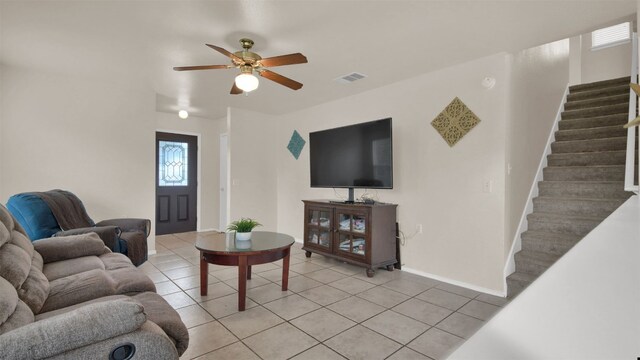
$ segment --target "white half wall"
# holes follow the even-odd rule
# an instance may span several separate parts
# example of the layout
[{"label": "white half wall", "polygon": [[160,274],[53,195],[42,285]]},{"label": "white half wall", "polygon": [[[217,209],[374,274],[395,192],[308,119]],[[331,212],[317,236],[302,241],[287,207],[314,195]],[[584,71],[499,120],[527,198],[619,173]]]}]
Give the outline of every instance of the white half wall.
[{"label": "white half wall", "polygon": [[[393,117],[394,189],[374,191],[380,201],[398,204],[398,220],[401,231],[408,237],[402,248],[402,261],[406,267],[489,290],[494,293],[503,293],[503,270],[505,246],[505,174],[506,128],[509,75],[509,57],[505,54],[499,54],[441,70],[353,96],[282,116],[278,122],[276,152],[278,159],[278,230],[300,239],[303,235],[303,199],[337,199],[332,189],[309,188],[309,149],[307,144],[297,161],[286,148],[293,130],[297,130],[305,140],[309,140],[309,132],[389,117]],[[446,143],[430,123],[455,97],[459,97],[482,121],[452,148]],[[484,89],[480,82],[487,76],[495,77],[497,85],[491,90]],[[492,192],[483,192],[483,184],[490,181]],[[421,224],[424,230],[423,234],[415,234],[416,224]],[[337,189],[339,196],[346,196],[346,189]],[[362,190],[356,190],[356,198],[362,194]]]},{"label": "white half wall", "polygon": [[230,108],[228,114],[228,123],[230,167],[230,186],[229,190],[230,214],[229,222],[245,217],[253,218],[262,224],[257,230],[272,231],[277,231],[277,203],[279,195],[277,185],[276,131],[276,119],[272,116],[251,111],[234,108]]},{"label": "white half wall", "polygon": [[501,310],[446,359],[528,360],[549,359],[632,359],[640,354],[640,305],[640,288],[640,266],[636,257],[640,250],[640,229],[637,224],[640,217],[640,206],[637,196],[633,196],[594,229],[520,294]]},{"label": "white half wall", "polygon": [[[1,184],[0,199],[4,204],[12,194],[31,191],[42,191],[59,188],[74,192],[84,203],[90,216],[96,220],[123,217],[155,218],[154,199],[154,167],[155,95],[152,91],[142,90],[135,85],[125,86],[94,79],[87,79],[4,66],[2,84],[2,130],[0,141]],[[155,251],[155,239],[152,234],[149,241],[149,251]]]},{"label": "white half wall", "polygon": [[223,230],[219,223],[219,204],[220,200],[219,181],[219,138],[222,130],[226,128],[226,117],[216,120],[191,116],[186,119],[181,119],[175,114],[156,112],[156,131],[169,132],[199,136],[198,163],[198,221],[198,231],[210,230],[214,229]]}]

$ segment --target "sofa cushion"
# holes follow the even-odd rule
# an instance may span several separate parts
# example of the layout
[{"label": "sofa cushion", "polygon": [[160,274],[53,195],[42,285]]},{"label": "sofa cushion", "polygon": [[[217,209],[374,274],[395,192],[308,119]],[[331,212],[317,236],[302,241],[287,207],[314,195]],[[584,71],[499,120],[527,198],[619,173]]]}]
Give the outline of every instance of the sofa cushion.
[{"label": "sofa cushion", "polygon": [[19,298],[29,306],[33,313],[38,313],[42,307],[49,294],[50,288],[49,281],[42,272],[43,262],[42,258],[39,253],[35,252],[34,251],[31,263],[32,265],[29,274],[27,278],[18,291]]},{"label": "sofa cushion", "polygon": [[[0,237],[5,237],[9,235],[8,241],[3,241],[4,245],[0,246],[0,276],[9,282],[17,290],[17,294],[35,314],[39,311],[47,297],[49,292],[49,283],[42,271],[43,262],[42,258],[34,249],[32,244],[26,237],[20,228],[16,229],[14,221],[3,221],[2,231]],[[0,213],[6,213],[6,211],[0,211]],[[5,222],[10,228],[6,228]]]},{"label": "sofa cushion", "polygon": [[34,241],[42,238],[46,238],[50,237],[57,232],[61,230],[55,218],[48,205],[38,196],[30,193],[24,193],[11,196],[6,204],[9,210],[26,231],[30,239]]},{"label": "sofa cushion", "polygon": [[127,256],[120,253],[110,253],[99,256],[99,258],[103,263],[106,270],[113,270],[125,268],[130,269],[137,269],[131,262]]},{"label": "sofa cushion", "polygon": [[34,314],[30,309],[23,301],[19,300],[15,309],[9,317],[4,323],[0,324],[0,335],[13,330],[24,326],[34,322]]},{"label": "sofa cushion", "polygon": [[101,270],[105,269],[104,263],[97,256],[85,256],[67,260],[53,262],[45,264],[43,273],[49,281],[52,281],[79,273],[96,269]]},{"label": "sofa cushion", "polygon": [[17,293],[15,289],[9,282],[4,279],[0,277],[0,324],[4,323],[14,312],[19,301]]},{"label": "sofa cushion", "polygon": [[19,247],[11,243],[8,243],[1,247],[0,248],[0,276],[12,284],[15,289],[18,289],[26,279],[29,274],[31,267],[31,255],[29,254]]},{"label": "sofa cushion", "polygon": [[95,232],[90,232],[71,236],[58,236],[54,238],[44,239],[33,242],[34,249],[42,255],[45,263],[77,258],[83,256],[98,256],[111,252]]},{"label": "sofa cushion", "polygon": [[87,271],[64,277],[50,282],[50,291],[49,295],[40,312],[45,312],[72,305],[100,297],[116,294],[116,283],[105,271],[97,269]]},{"label": "sofa cushion", "polygon": [[154,283],[149,278],[146,274],[141,271],[128,269],[123,268],[106,272],[110,275],[116,285],[114,294],[128,294],[149,291],[155,292],[156,290]]}]

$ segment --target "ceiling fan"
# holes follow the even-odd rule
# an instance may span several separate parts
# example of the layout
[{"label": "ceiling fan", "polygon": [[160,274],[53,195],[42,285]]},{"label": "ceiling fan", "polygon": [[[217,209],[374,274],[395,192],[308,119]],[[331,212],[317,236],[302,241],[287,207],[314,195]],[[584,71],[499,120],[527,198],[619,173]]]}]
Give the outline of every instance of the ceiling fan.
[{"label": "ceiling fan", "polygon": [[302,88],[303,84],[274,72],[266,69],[268,67],[307,63],[307,58],[300,53],[295,53],[267,58],[263,58],[250,50],[254,44],[253,40],[244,37],[240,41],[244,50],[233,53],[215,45],[207,44],[205,45],[211,48],[230,58],[232,64],[226,65],[209,65],[193,66],[173,67],[175,71],[222,69],[236,68],[240,69],[240,74],[236,76],[235,81],[231,89],[230,94],[236,95],[255,90],[259,83],[258,78],[253,75],[254,71],[263,77],[295,90]]}]

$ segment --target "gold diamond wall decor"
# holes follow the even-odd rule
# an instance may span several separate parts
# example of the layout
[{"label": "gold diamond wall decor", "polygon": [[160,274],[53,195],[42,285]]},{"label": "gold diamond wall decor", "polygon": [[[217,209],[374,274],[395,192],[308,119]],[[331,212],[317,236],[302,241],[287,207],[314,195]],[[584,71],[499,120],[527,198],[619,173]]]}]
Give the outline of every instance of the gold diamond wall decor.
[{"label": "gold diamond wall decor", "polygon": [[456,96],[450,104],[446,106],[444,110],[431,122],[432,125],[449,145],[451,148],[464,136],[480,122],[480,119]]}]

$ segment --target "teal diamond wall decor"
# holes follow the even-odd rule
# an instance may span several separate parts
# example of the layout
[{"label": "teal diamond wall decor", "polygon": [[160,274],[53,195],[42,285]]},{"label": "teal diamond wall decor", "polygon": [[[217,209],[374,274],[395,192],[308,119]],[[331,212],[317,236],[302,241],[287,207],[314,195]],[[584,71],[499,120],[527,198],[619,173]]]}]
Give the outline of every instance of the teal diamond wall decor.
[{"label": "teal diamond wall decor", "polygon": [[296,130],[294,130],[288,145],[287,147],[288,149],[295,158],[297,160],[306,142],[305,141]]}]

